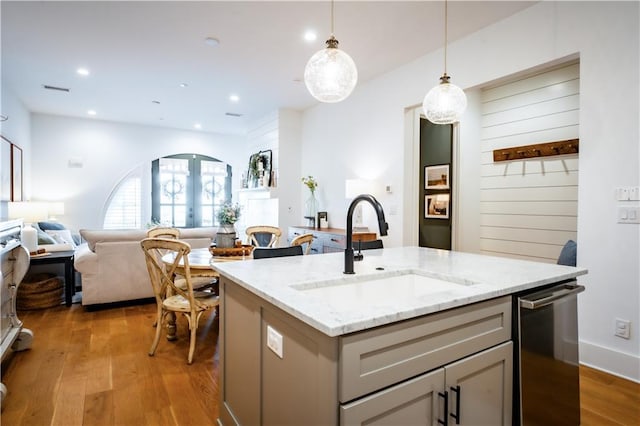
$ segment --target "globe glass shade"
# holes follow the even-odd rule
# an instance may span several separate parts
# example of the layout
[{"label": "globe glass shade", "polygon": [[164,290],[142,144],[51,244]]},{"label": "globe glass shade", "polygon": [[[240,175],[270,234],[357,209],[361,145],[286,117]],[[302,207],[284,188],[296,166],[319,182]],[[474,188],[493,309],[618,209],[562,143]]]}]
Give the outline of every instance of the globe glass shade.
[{"label": "globe glass shade", "polygon": [[423,108],[426,118],[434,124],[451,124],[459,121],[467,106],[467,100],[464,91],[457,86],[447,82],[441,83],[431,89],[426,95],[423,102]]},{"label": "globe glass shade", "polygon": [[328,47],[317,52],[310,58],[305,68],[304,79],[307,88],[313,97],[322,102],[331,103],[339,102],[347,98],[356,86],[358,76],[356,65],[350,56],[342,50]]}]

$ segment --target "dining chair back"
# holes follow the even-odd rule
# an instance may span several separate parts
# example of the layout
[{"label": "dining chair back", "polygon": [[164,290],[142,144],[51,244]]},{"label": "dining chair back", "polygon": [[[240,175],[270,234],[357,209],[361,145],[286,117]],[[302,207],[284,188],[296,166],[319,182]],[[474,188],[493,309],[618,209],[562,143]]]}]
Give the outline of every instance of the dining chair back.
[{"label": "dining chair back", "polygon": [[295,245],[297,246],[266,248],[256,247],[253,251],[253,258],[257,259],[294,256],[303,255],[303,250],[301,245]]},{"label": "dining chair back", "polygon": [[282,234],[282,232],[280,228],[273,226],[266,226],[251,226],[246,229],[246,233],[248,237],[248,244],[258,247],[276,247]]},{"label": "dining chair back", "polygon": [[[160,238],[146,238],[140,243],[145,255],[145,260],[157,305],[156,316],[157,325],[154,339],[149,353],[150,357],[154,355],[160,340],[162,325],[169,314],[182,313],[187,319],[190,332],[190,344],[188,356],[188,364],[192,363],[196,342],[196,332],[199,320],[203,312],[219,305],[218,296],[213,293],[194,290],[192,282],[188,258],[191,249],[189,244],[180,240]],[[174,282],[174,277],[180,269],[185,289]],[[173,262],[167,263],[161,259],[168,253],[173,253]]]},{"label": "dining chair back", "polygon": [[178,239],[180,235],[179,229],[170,227],[164,227],[159,226],[151,228],[147,231],[147,238],[159,238]]},{"label": "dining chair back", "polygon": [[369,241],[355,241],[352,243],[354,250],[362,250],[379,249],[384,248],[383,245],[383,241],[379,239],[375,240]]},{"label": "dining chair back", "polygon": [[308,233],[306,234],[298,235],[291,240],[290,246],[299,246],[297,245],[303,246],[304,250],[304,254],[310,254],[311,250],[311,245],[314,238],[314,234]]}]

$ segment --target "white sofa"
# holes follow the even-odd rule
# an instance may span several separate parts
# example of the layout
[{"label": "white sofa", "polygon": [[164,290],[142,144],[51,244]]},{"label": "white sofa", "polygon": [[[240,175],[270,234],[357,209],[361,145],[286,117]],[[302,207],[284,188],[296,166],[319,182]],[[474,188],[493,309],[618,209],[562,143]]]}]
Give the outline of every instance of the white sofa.
[{"label": "white sofa", "polygon": [[[146,237],[146,230],[80,230],[80,235],[85,242],[76,248],[74,267],[81,274],[82,288],[82,305],[92,305],[154,297],[140,241]],[[216,235],[216,228],[204,228],[195,228],[181,229],[180,239],[189,243],[192,248],[202,248],[209,247]]]}]

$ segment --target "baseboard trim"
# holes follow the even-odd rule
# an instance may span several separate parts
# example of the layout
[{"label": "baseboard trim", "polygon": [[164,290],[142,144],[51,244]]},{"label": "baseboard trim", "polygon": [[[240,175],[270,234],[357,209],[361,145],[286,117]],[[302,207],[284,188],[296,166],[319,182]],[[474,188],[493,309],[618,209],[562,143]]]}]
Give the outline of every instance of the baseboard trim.
[{"label": "baseboard trim", "polygon": [[580,364],[638,383],[640,383],[640,357],[632,354],[625,353],[584,341],[579,341]]}]

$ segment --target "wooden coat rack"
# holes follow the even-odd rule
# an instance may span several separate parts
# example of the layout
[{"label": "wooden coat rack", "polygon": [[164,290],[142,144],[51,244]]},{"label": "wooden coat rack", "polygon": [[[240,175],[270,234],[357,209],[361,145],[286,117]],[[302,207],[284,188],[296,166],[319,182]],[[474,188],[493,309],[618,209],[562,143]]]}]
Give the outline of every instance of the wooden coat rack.
[{"label": "wooden coat rack", "polygon": [[493,151],[493,158],[494,162],[508,161],[517,160],[559,155],[574,154],[579,152],[579,139],[571,139],[567,140],[545,143],[523,146],[498,149]]}]

